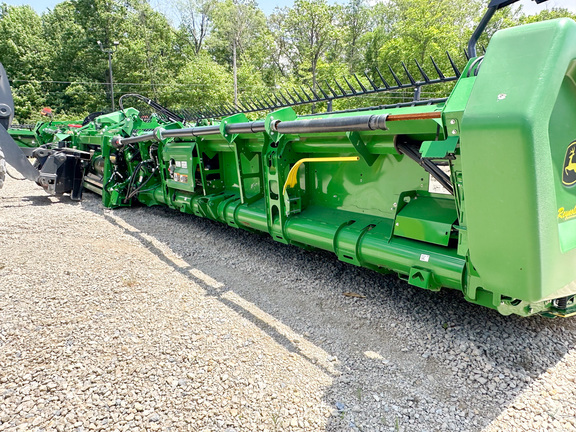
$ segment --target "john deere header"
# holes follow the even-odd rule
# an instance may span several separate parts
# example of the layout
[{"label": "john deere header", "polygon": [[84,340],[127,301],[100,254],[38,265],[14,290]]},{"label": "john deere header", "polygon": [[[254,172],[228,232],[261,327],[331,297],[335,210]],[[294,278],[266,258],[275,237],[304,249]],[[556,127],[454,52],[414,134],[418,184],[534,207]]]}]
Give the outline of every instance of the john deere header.
[{"label": "john deere header", "polygon": [[[494,11],[513,1],[493,1],[469,46],[469,62],[461,72],[453,63],[453,76],[433,65],[434,74],[428,73],[419,64],[420,76],[393,73],[394,83],[382,77],[370,77],[371,87],[346,90],[339,84],[319,92],[276,95],[252,105],[179,115],[156,105],[157,114],[143,117],[132,107],[88,120],[85,125],[44,124],[35,137],[42,145],[32,151],[40,164],[35,171],[27,168],[7,133],[1,133],[1,145],[9,163],[53,193],[70,193],[77,199],[83,187],[101,194],[104,206],[161,205],[251,231],[268,233],[277,242],[331,251],[342,261],[383,273],[393,272],[408,283],[429,290],[460,289],[467,301],[499,310],[502,314],[568,316],[576,311],[576,22],[562,19],[507,29],[494,34],[484,56],[476,56],[476,40]],[[449,98],[429,101],[417,100],[404,104],[298,117],[291,105],[337,98],[352,92],[365,93],[420,86],[457,79]],[[243,111],[269,110],[263,119],[250,122]],[[30,137],[24,131],[12,130],[23,146],[30,147]]]}]

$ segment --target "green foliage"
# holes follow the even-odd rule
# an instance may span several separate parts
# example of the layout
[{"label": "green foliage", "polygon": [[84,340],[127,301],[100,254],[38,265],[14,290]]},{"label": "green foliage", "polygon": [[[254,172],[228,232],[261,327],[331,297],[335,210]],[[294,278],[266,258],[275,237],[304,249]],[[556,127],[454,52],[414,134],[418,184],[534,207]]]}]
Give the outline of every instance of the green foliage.
[{"label": "green foliage", "polygon": [[[391,0],[374,3],[367,0],[346,0],[342,5],[323,0],[296,0],[291,8],[277,9],[267,18],[254,0],[170,0],[177,8],[180,19],[177,28],[162,14],[152,8],[148,0],[66,0],[40,15],[29,6],[0,6],[0,58],[6,69],[12,85],[18,122],[28,122],[39,118],[42,107],[51,106],[57,116],[82,119],[88,112],[110,110],[110,75],[106,50],[112,49],[114,91],[116,98],[125,93],[141,93],[169,107],[196,108],[234,102],[236,91],[240,101],[253,97],[263,98],[280,89],[314,89],[317,93],[319,86],[327,90],[326,81],[335,89],[334,77],[344,84],[343,76],[356,83],[355,73],[364,86],[371,86],[364,73],[378,83],[377,67],[391,84],[394,80],[387,68],[388,63],[401,75],[403,61],[413,75],[420,77],[414,58],[435,78],[429,56],[434,56],[442,70],[449,75],[452,67],[443,52],[449,51],[460,68],[464,65],[463,51],[472,32],[485,10],[487,0]],[[487,45],[492,34],[501,28],[561,17],[576,19],[576,15],[564,9],[553,8],[527,17],[518,6],[503,9],[496,14],[479,41],[480,48]],[[333,108],[340,109],[400,102],[412,98],[412,90],[394,94],[383,94],[334,101]],[[445,96],[450,89],[448,84],[425,89],[425,97]],[[297,111],[304,113],[326,109],[326,104],[296,107]]]},{"label": "green foliage", "polygon": [[576,14],[570,12],[564,8],[552,8],[550,9],[545,9],[537,14],[528,16],[521,16],[519,19],[519,24],[525,24],[560,18],[566,17],[571,19],[576,20]]},{"label": "green foliage", "polygon": [[213,23],[213,32],[208,41],[210,52],[220,61],[231,65],[233,77],[234,102],[237,103],[238,89],[238,65],[251,42],[259,39],[265,28],[265,16],[262,11],[257,8],[257,3],[253,0],[227,0],[217,3],[211,10],[211,19]]},{"label": "green foliage", "polygon": [[178,11],[181,24],[180,34],[189,43],[195,55],[199,54],[211,27],[210,16],[214,7],[215,2],[208,0],[174,0],[173,4]]},{"label": "green foliage", "polygon": [[45,94],[41,88],[41,83],[35,81],[31,81],[13,86],[12,90],[15,107],[15,114],[14,123],[28,123],[30,119],[35,118],[34,114],[39,113],[40,109],[45,105]]},{"label": "green foliage", "polygon": [[473,30],[475,23],[479,22],[482,10],[481,6],[484,2],[480,0],[460,1],[456,7],[454,1],[442,0],[432,3],[427,0],[391,0],[387,5],[386,13],[390,16],[391,22],[389,36],[380,48],[378,59],[380,64],[398,64],[402,61],[411,61],[415,59],[422,64],[431,55],[438,59],[442,57],[444,52],[460,53],[465,49],[467,41]]},{"label": "green foliage", "polygon": [[200,54],[184,65],[172,83],[161,88],[159,97],[160,101],[166,105],[182,108],[195,108],[218,105],[222,103],[232,101],[232,79],[231,75],[225,67],[217,63],[205,54]]},{"label": "green foliage", "polygon": [[293,68],[293,72],[299,77],[305,80],[312,79],[312,86],[316,89],[317,67],[323,56],[330,48],[339,42],[339,34],[337,30],[337,16],[340,9],[339,5],[329,5],[326,0],[295,0],[293,8],[279,12],[283,17],[279,37],[283,46],[287,49],[285,54]]},{"label": "green foliage", "polygon": [[157,99],[163,85],[172,80],[185,64],[185,57],[176,49],[177,43],[176,35],[165,17],[151,8],[147,2],[140,2],[127,9],[126,23],[123,27],[124,32],[119,39],[120,44],[114,56],[115,76],[115,82],[132,84],[117,85],[116,91],[120,93],[144,93],[153,99]]},{"label": "green foliage", "polygon": [[210,15],[213,25],[213,29],[208,41],[209,48],[208,49],[220,63],[224,63],[232,65],[232,59],[234,47],[235,47],[239,58],[253,41],[258,39],[265,29],[266,19],[264,14],[258,7],[254,0],[235,1],[231,0],[226,0],[221,2],[216,2],[210,11]]},{"label": "green foliage", "polygon": [[49,46],[44,34],[40,16],[29,6],[10,7],[3,5],[1,13],[0,26],[0,58],[4,65],[8,76],[12,79],[15,107],[15,117],[19,120],[26,120],[37,107],[41,107],[45,104],[46,92],[42,82],[48,78]]},{"label": "green foliage", "polygon": [[362,44],[363,35],[370,30],[371,20],[370,9],[367,5],[365,0],[351,0],[342,8],[340,21],[344,29],[342,40],[342,44],[344,48],[345,60],[351,72],[355,72],[355,66],[363,61],[364,51]]}]

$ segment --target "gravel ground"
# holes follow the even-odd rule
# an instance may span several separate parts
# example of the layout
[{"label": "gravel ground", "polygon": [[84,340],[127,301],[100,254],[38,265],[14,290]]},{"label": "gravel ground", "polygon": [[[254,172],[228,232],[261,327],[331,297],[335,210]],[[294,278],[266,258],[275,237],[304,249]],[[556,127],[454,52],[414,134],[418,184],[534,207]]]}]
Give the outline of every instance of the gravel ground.
[{"label": "gravel ground", "polygon": [[[576,431],[576,319],[512,318],[466,303],[456,291],[433,293],[409,286],[392,276],[383,276],[339,262],[331,255],[278,244],[265,237],[162,208],[103,209],[98,196],[86,193],[83,203],[48,196],[36,185],[7,178],[0,200],[0,431],[92,430],[295,431]],[[344,292],[356,292],[366,298],[343,296]]]}]

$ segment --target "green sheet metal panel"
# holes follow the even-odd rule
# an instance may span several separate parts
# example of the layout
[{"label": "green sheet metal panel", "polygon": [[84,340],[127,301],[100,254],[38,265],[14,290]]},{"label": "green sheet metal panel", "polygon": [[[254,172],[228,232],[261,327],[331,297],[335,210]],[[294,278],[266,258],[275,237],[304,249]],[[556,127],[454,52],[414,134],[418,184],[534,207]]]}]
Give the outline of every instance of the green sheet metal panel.
[{"label": "green sheet metal panel", "polygon": [[564,79],[553,110],[548,133],[557,140],[559,145],[551,147],[554,176],[558,227],[560,244],[561,249],[564,253],[576,248],[576,137],[573,127],[565,127],[568,125],[572,126],[576,118],[576,61],[572,61],[569,69]]},{"label": "green sheet metal panel", "polygon": [[[371,167],[363,159],[356,162],[338,163],[310,163],[307,172],[310,178],[308,191],[310,202],[323,207],[382,217],[393,218],[396,212],[398,197],[401,193],[407,190],[428,190],[429,176],[420,166],[408,158],[400,155],[380,155]],[[328,154],[325,156],[346,156],[354,154]]]},{"label": "green sheet metal panel", "polygon": [[402,208],[396,217],[394,229],[394,235],[413,239],[444,246],[448,246],[453,225],[457,219],[457,215],[454,200],[421,196],[417,196]]},{"label": "green sheet metal panel", "polygon": [[192,157],[194,142],[171,142],[163,147],[162,158],[167,169],[165,173],[166,177],[165,183],[166,187],[185,191],[194,192],[195,188],[195,175],[197,168],[197,164]]},{"label": "green sheet metal panel", "polygon": [[450,136],[445,140],[428,141],[424,141],[421,146],[420,151],[423,158],[444,158],[447,154],[454,153],[458,142],[458,137],[454,136]]},{"label": "green sheet metal panel", "polygon": [[576,138],[576,112],[574,82],[574,60],[576,56],[576,23],[568,18],[506,29],[496,33],[490,43],[462,119],[460,144],[470,264],[479,276],[468,281],[470,291],[480,287],[495,294],[495,306],[500,300],[500,295],[532,301],[561,297],[574,290],[574,269],[576,265],[576,252],[572,239],[574,234],[572,221],[559,221],[559,208],[571,209],[576,206],[576,188],[563,185],[561,179],[567,148]]}]

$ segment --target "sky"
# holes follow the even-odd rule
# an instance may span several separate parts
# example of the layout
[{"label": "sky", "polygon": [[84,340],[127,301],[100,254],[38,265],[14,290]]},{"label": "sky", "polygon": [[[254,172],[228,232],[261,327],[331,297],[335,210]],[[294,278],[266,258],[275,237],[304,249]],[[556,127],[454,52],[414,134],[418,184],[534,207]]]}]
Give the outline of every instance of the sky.
[{"label": "sky", "polygon": [[[539,5],[530,0],[521,0],[519,3],[523,5],[524,11],[528,14],[533,14],[537,13],[544,8],[561,7],[569,9],[572,12],[576,13],[576,0],[549,0]],[[52,8],[62,0],[3,0],[6,4],[15,5],[29,4],[39,13],[43,12],[48,8]],[[262,0],[257,2],[261,9],[267,14],[271,14],[276,6],[283,7],[293,5],[293,0],[287,0],[265,1]],[[156,5],[159,10],[166,13],[170,11],[166,9],[170,2],[156,0],[152,0],[151,4]],[[342,0],[338,2],[343,4],[346,0]],[[327,0],[331,3],[334,3],[334,0]],[[488,0],[485,1],[488,5]]]}]

